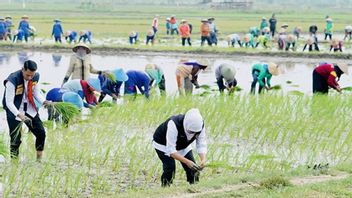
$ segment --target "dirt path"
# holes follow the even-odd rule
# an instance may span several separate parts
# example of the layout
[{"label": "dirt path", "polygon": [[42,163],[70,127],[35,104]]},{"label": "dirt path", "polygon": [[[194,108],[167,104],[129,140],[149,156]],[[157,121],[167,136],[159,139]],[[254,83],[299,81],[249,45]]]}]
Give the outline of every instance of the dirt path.
[{"label": "dirt path", "polygon": [[[297,186],[301,186],[310,184],[314,184],[323,182],[341,180],[351,176],[351,174],[341,172],[336,175],[332,176],[333,175],[323,175],[315,176],[299,177],[293,178],[289,180],[292,185]],[[259,187],[259,184],[255,183],[245,183],[243,184],[232,185],[224,186],[225,187],[219,189],[211,190],[200,192],[193,192],[186,194],[178,194],[172,198],[184,197],[182,198],[201,197],[211,194],[220,193],[222,193],[242,190],[248,188]]]}]

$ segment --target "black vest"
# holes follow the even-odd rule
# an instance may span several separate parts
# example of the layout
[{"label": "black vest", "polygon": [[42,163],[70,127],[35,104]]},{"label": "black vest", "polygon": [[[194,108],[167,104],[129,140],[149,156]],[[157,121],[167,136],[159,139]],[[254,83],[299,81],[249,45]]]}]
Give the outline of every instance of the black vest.
[{"label": "black vest", "polygon": [[176,144],[176,150],[181,150],[186,148],[197,138],[200,133],[196,133],[191,139],[192,140],[187,140],[187,137],[184,128],[183,123],[185,115],[183,114],[178,114],[180,115],[173,116],[168,119],[157,128],[153,136],[153,140],[157,143],[166,146],[166,140],[167,126],[169,121],[172,120],[175,124],[178,132]]},{"label": "black vest", "polygon": [[[4,82],[4,86],[9,80],[15,87],[15,92],[14,105],[15,105],[17,109],[19,109],[22,102],[25,87],[24,85],[24,81],[23,77],[22,70],[19,70],[15,72],[10,74],[6,80]],[[39,73],[35,73],[35,74],[32,79],[33,84],[31,85],[35,86],[38,83],[39,79]],[[6,91],[6,87],[5,90],[3,100],[2,102],[4,110],[8,111],[8,109],[6,103],[5,97]]]}]

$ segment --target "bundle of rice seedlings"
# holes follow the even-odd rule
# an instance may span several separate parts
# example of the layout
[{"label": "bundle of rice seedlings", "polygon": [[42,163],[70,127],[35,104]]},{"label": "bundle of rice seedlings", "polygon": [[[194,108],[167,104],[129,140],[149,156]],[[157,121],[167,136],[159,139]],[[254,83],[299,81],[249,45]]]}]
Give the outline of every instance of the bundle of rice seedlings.
[{"label": "bundle of rice seedlings", "polygon": [[70,103],[62,102],[58,102],[53,104],[54,112],[58,113],[61,116],[63,123],[69,123],[75,117],[80,114],[80,110],[74,105]]},{"label": "bundle of rice seedlings", "polygon": [[115,105],[111,102],[104,101],[100,103],[99,103],[98,107],[112,107]]},{"label": "bundle of rice seedlings", "polygon": [[110,72],[107,72],[107,78],[114,82],[116,82],[116,78],[114,74]]}]

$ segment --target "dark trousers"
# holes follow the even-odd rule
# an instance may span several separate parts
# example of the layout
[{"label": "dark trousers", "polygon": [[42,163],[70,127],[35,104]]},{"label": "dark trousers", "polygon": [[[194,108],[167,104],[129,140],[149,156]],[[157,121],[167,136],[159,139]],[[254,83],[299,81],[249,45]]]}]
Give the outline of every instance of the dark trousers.
[{"label": "dark trousers", "polygon": [[314,70],[313,73],[313,94],[326,94],[328,93],[328,89],[329,89],[328,85],[326,81],[326,79],[325,79],[319,74]]},{"label": "dark trousers", "polygon": [[208,45],[211,46],[212,44],[210,40],[210,37],[208,36],[201,36],[201,46],[203,46],[205,41],[207,41]]},{"label": "dark trousers", "polygon": [[292,46],[293,50],[295,47],[295,42],[292,43],[287,43],[286,46],[286,51],[288,51],[292,44]]},{"label": "dark trousers", "polygon": [[[17,121],[11,112],[7,112],[7,122],[9,127],[9,131],[11,140],[10,150],[11,158],[17,158],[19,154],[19,149],[21,142],[21,122]],[[35,147],[37,151],[43,151],[45,142],[46,134],[43,124],[40,118],[38,113],[34,118],[27,114],[26,115],[26,116],[32,119],[32,124],[26,123],[27,126],[36,138]]]},{"label": "dark trousers", "polygon": [[136,44],[137,43],[137,39],[138,35],[137,35],[133,37],[129,37],[129,42],[132,46],[132,44]]},{"label": "dark trousers", "polygon": [[[258,79],[259,71],[253,70],[252,73],[253,81],[251,85],[251,94],[255,94],[255,91],[256,85],[258,81]],[[265,86],[260,86],[259,84],[259,94],[263,92],[262,91],[264,87]],[[266,83],[265,79],[263,79],[264,84]]]},{"label": "dark trousers", "polygon": [[[231,41],[232,48],[233,47],[235,47],[235,41]],[[242,44],[240,40],[238,40],[237,43],[238,43],[241,48],[242,46]]]},{"label": "dark trousers", "polygon": [[61,36],[57,37],[55,35],[54,39],[55,37],[55,42],[59,42],[62,43],[61,38]]},{"label": "dark trousers", "polygon": [[[99,103],[101,103],[106,96],[107,94],[103,92],[102,93],[101,91],[100,96],[98,100]],[[113,100],[113,102],[116,102],[117,101],[114,97]]]},{"label": "dark trousers", "polygon": [[147,36],[146,39],[146,45],[148,45],[149,41],[153,44],[152,45],[154,44],[154,35],[152,36]]},{"label": "dark trousers", "polygon": [[276,31],[276,27],[274,28],[275,27],[270,27],[270,31],[273,38],[274,36]]},{"label": "dark trousers", "polygon": [[[219,77],[221,78],[217,78],[217,84],[219,88],[220,93],[224,92],[225,88],[226,90],[226,86],[225,86],[223,81],[223,77]],[[235,87],[237,85],[237,81],[238,80],[234,79],[232,87],[233,85]]]},{"label": "dark trousers", "polygon": [[186,38],[182,38],[182,46],[185,46],[186,39],[187,41],[189,46],[191,46],[191,41],[190,37]]},{"label": "dark trousers", "polygon": [[174,35],[175,32],[178,36],[179,34],[179,32],[177,28],[175,29],[171,29],[171,35]]},{"label": "dark trousers", "polygon": [[[175,159],[171,157],[166,156],[164,152],[155,149],[160,160],[162,161],[163,165],[163,173],[161,177],[161,185],[164,187],[170,186],[170,184],[172,184],[175,174],[176,168]],[[199,172],[191,170],[186,164],[182,163],[181,163],[183,168],[186,172],[187,180],[190,184],[194,184],[194,183],[199,181]],[[192,152],[192,150],[185,155],[185,159],[186,158],[194,162],[195,162]]]},{"label": "dark trousers", "polygon": [[211,32],[210,35],[210,39],[211,43],[217,45],[217,37],[216,32]]},{"label": "dark trousers", "polygon": [[325,33],[325,39],[323,40],[327,40],[328,36],[331,41],[332,39],[332,34],[330,33]]},{"label": "dark trousers", "polygon": [[313,51],[313,45],[314,45],[314,50],[319,51],[319,48],[317,43],[313,43],[315,44],[310,45],[309,44],[305,44],[304,48],[303,49],[304,52],[306,48],[308,45],[309,47],[308,46],[309,51]]}]

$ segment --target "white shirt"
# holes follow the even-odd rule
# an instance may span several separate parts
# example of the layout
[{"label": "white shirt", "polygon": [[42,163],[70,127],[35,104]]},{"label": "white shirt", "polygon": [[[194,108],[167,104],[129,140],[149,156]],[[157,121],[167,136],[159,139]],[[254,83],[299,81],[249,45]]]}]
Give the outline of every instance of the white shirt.
[{"label": "white shirt", "polygon": [[[28,101],[28,95],[27,97],[28,91],[28,81],[24,79],[24,92],[22,102],[19,109],[17,109],[14,103],[15,93],[15,85],[9,81],[5,84],[6,89],[5,100],[7,108],[8,108],[16,117],[19,113],[25,114],[26,113],[33,117],[37,116],[37,111]],[[38,84],[33,87],[33,97],[42,105],[45,100],[45,99],[40,90]],[[24,103],[27,103],[27,112],[24,112]],[[20,120],[17,116],[16,119],[16,120],[20,121]]]},{"label": "white shirt", "polygon": [[[168,123],[167,127],[166,138],[166,146],[153,141],[153,147],[156,149],[165,153],[165,155],[169,156],[174,153],[178,153],[183,156],[185,156],[188,152],[192,150],[192,146],[190,144],[187,148],[180,150],[176,151],[176,144],[178,133],[178,131],[174,122],[174,121],[170,120]],[[199,135],[196,139],[196,143],[197,151],[199,154],[204,153],[204,155],[207,151],[207,145],[205,131],[205,126]],[[191,140],[193,138],[194,134],[190,134],[186,132],[187,140]]]}]

